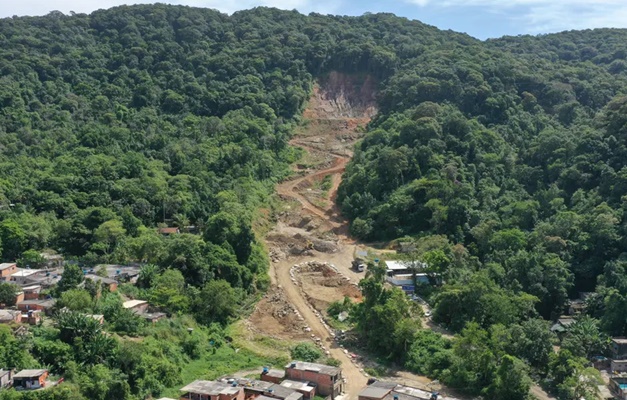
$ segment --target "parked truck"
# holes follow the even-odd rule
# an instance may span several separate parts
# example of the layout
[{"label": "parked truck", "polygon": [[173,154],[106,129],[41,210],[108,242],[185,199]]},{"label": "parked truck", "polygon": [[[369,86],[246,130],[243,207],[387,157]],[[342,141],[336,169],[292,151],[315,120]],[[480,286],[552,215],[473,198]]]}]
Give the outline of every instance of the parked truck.
[{"label": "parked truck", "polygon": [[364,272],[366,268],[366,264],[364,260],[360,258],[356,258],[356,259],[352,261],[352,269],[357,272]]}]

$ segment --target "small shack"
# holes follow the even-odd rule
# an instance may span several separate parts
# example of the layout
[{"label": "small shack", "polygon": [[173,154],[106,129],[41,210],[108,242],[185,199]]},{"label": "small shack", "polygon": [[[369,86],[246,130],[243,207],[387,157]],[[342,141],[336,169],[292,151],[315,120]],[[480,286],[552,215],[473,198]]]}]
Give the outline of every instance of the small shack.
[{"label": "small shack", "polygon": [[4,388],[9,386],[11,384],[12,378],[14,371],[12,370],[6,370],[0,369],[0,387]]},{"label": "small shack", "polygon": [[42,388],[46,386],[46,380],[48,376],[48,371],[45,369],[29,369],[27,370],[23,370],[19,372],[13,376],[13,387],[18,390],[29,390]]},{"label": "small shack", "polygon": [[139,314],[144,313],[146,312],[149,305],[147,301],[143,300],[130,300],[123,303],[123,308],[128,309],[134,312]]}]

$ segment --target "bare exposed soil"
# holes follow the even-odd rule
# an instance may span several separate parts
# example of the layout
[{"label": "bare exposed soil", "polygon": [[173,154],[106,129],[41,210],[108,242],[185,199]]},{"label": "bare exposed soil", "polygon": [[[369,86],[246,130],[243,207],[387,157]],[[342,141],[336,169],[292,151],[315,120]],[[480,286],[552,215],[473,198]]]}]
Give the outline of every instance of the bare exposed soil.
[{"label": "bare exposed soil", "polygon": [[[292,145],[302,147],[307,153],[294,167],[295,177],[277,185],[277,192],[284,199],[285,209],[277,215],[278,222],[265,239],[271,260],[271,287],[246,323],[250,331],[282,340],[310,340],[317,344],[326,354],[341,361],[346,384],[345,389],[348,399],[357,399],[358,394],[368,381],[363,367],[375,365],[373,361],[357,359],[334,341],[335,334],[323,318],[330,302],[342,300],[346,295],[358,303],[362,297],[357,284],[364,274],[353,271],[350,267],[358,246],[348,235],[348,223],[341,215],[335,201],[342,174],[352,154],[352,147],[361,136],[364,128],[376,112],[374,82],[370,77],[353,77],[333,72],[315,87],[312,97],[303,115],[304,122],[291,141]],[[396,372],[387,378],[412,384],[425,390],[430,380],[425,377],[402,372]],[[328,175],[331,182],[324,191],[320,184]]]}]

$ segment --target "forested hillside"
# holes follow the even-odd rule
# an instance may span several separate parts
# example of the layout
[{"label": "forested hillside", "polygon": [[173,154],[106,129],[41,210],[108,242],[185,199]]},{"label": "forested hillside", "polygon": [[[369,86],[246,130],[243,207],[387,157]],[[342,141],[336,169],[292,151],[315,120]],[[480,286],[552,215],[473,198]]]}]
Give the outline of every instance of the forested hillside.
[{"label": "forested hillside", "polygon": [[[572,387],[586,358],[602,350],[599,333],[627,335],[627,261],[624,257],[627,179],[627,31],[595,30],[534,37],[509,37],[485,42],[387,14],[340,17],[257,8],[228,16],[212,10],[148,4],[67,16],[60,13],[0,20],[0,258],[34,266],[39,251],[50,248],[85,264],[138,262],[156,264],[143,269],[138,291],[172,314],[193,313],[200,324],[227,323],[251,294],[267,287],[266,256],[252,229],[256,209],[269,205],[274,184],[289,174],[288,166],[300,155],[287,144],[316,78],[332,71],[371,75],[379,82],[377,114],[347,170],[337,198],[355,236],[370,242],[408,237],[418,243],[414,257],[428,262],[433,273],[443,274],[445,285],[423,290],[434,307],[434,320],[463,335],[454,347],[429,332],[416,333],[404,325],[384,342],[370,336],[374,352],[474,394],[513,400],[523,393],[529,366],[565,398],[578,398]],[[135,399],[158,394],[181,381],[181,366],[224,340],[219,327],[198,328],[196,336],[184,336],[189,322],[173,322],[169,332],[142,327],[120,310],[120,299],[88,297],[85,303],[68,276],[56,294],[76,311],[109,313],[113,332],[145,335],[143,343],[120,342],[102,334],[96,326],[72,315],[34,333],[36,338],[19,344],[7,333],[0,333],[2,362],[7,368],[47,365],[81,387],[47,392],[46,398]],[[559,355],[553,354],[546,319],[556,319],[580,291],[597,293],[587,299],[590,318]],[[368,301],[361,306],[363,336],[381,318],[379,303],[404,300],[368,281],[364,286]],[[167,224],[200,234],[161,236],[156,228]],[[94,342],[84,343],[70,332],[86,324]],[[514,368],[520,375],[509,386],[506,374]],[[533,340],[545,338],[538,350]]]},{"label": "forested hillside", "polygon": [[[608,29],[531,37],[509,37],[461,47],[459,43],[429,48],[417,55],[400,59],[396,71],[382,83],[379,102],[381,109],[349,165],[337,198],[344,212],[351,220],[351,233],[363,239],[413,241],[418,249],[407,257],[429,263],[428,273],[443,276],[444,286],[420,289],[434,307],[433,320],[462,335],[453,345],[423,332],[410,338],[414,344],[410,352],[398,354],[399,342],[384,344],[383,337],[371,338],[380,354],[394,354],[412,369],[439,377],[450,385],[491,398],[524,398],[527,394],[524,371],[531,368],[560,399],[595,398],[595,386],[575,383],[598,381],[585,367],[592,356],[608,354],[608,336],[627,334],[626,240],[627,232],[625,209],[627,93],[625,31]],[[568,301],[587,291],[585,316],[559,342],[542,319],[553,321],[568,311]],[[361,316],[372,327],[377,314],[375,307]],[[381,307],[394,307],[390,297],[379,295]],[[403,338],[408,325],[397,325],[398,334]],[[554,355],[550,344],[561,344],[562,351]],[[525,366],[509,356],[524,360]]]}]

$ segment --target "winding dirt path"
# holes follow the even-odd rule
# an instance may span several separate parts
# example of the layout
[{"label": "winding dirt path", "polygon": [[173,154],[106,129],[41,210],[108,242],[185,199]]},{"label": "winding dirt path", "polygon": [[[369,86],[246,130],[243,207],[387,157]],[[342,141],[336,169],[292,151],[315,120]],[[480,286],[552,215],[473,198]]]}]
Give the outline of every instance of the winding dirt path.
[{"label": "winding dirt path", "polygon": [[[277,192],[280,196],[290,198],[299,202],[303,209],[319,217],[325,221],[331,224],[337,234],[342,234],[342,239],[347,239],[341,230],[347,226],[346,221],[342,218],[334,201],[332,201],[333,206],[327,209],[322,208],[314,204],[310,201],[297,190],[298,186],[305,182],[311,182],[322,178],[328,175],[332,175],[332,187],[329,193],[329,199],[334,200],[336,196],[338,187],[341,182],[341,176],[345,170],[346,166],[350,159],[350,156],[342,156],[334,153],[330,153],[334,159],[331,167],[321,170],[314,170],[300,177],[280,183],[276,188]],[[316,149],[297,140],[291,140],[290,144],[296,146],[301,147],[310,152],[316,151]]]}]

